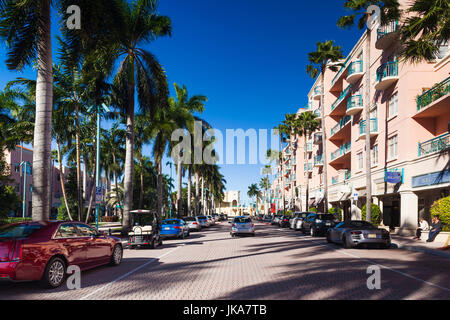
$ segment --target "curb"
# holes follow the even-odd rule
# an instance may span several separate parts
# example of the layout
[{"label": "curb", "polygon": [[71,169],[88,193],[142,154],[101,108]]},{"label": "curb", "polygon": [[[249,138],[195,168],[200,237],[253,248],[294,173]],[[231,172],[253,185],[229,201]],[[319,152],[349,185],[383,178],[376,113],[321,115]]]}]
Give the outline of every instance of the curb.
[{"label": "curb", "polygon": [[396,243],[399,249],[405,249],[405,250],[418,252],[430,254],[446,258],[450,258],[450,252],[446,252],[436,249],[431,249],[420,247],[408,245],[407,244],[403,245],[398,243]]}]

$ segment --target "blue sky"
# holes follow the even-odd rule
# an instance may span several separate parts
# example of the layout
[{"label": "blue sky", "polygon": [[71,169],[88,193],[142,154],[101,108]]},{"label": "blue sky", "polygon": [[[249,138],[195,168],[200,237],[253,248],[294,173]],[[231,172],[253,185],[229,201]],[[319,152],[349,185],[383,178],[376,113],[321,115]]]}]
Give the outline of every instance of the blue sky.
[{"label": "blue sky", "polygon": [[[342,45],[345,56],[363,33],[355,28],[348,30],[341,30],[336,27],[336,21],[344,12],[342,8],[343,1],[327,0],[314,2],[293,0],[160,0],[159,13],[171,17],[173,30],[172,37],[161,38],[147,46],[156,55],[167,72],[172,93],[174,82],[186,85],[190,94],[205,94],[209,99],[202,117],[225,134],[225,129],[271,129],[284,119],[284,113],[293,113],[306,103],[306,96],[314,81],[304,72],[307,61],[307,53],[315,50],[317,41],[335,40],[338,45]],[[248,203],[247,189],[250,184],[259,181],[261,165],[222,165],[222,171],[227,181],[227,190],[240,190],[243,201]],[[0,66],[0,87],[17,76],[17,73],[7,71],[3,62]],[[35,77],[35,72],[29,68],[22,76]],[[5,51],[3,43],[0,52],[0,57],[5,61]]]}]

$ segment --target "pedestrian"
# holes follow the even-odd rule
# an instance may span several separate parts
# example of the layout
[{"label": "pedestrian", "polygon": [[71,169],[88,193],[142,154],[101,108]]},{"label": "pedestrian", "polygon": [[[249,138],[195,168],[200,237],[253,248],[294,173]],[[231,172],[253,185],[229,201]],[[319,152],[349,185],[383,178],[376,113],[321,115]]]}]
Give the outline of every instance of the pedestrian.
[{"label": "pedestrian", "polygon": [[424,231],[428,231],[429,230],[429,226],[428,222],[421,217],[419,220],[419,225],[417,229],[416,227],[416,236],[412,239],[415,239],[420,240],[422,232]]},{"label": "pedestrian", "polygon": [[431,229],[429,233],[429,237],[427,241],[428,242],[433,242],[438,234],[440,233],[442,229],[442,225],[439,219],[439,216],[435,215],[433,218],[433,221],[431,225]]}]

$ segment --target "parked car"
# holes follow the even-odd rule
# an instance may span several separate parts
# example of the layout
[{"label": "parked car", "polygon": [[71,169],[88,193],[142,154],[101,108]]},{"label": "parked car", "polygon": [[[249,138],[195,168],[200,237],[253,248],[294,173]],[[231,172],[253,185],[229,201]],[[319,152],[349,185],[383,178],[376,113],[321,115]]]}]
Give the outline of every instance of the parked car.
[{"label": "parked car", "polygon": [[203,228],[207,228],[210,227],[210,223],[207,217],[205,216],[198,216],[197,218],[199,222],[201,227]]},{"label": "parked car", "polygon": [[217,214],[212,214],[212,217],[216,223],[217,222],[219,221],[219,215]]},{"label": "parked car", "polygon": [[219,216],[219,221],[226,221],[228,218],[226,214],[221,213]]},{"label": "parked car", "polygon": [[271,224],[274,225],[278,225],[279,222],[281,217],[283,216],[281,215],[275,215],[272,220]]},{"label": "parked car", "polygon": [[272,218],[274,218],[270,215],[265,215],[263,219],[263,222],[267,223],[271,223],[272,222]]},{"label": "parked car", "polygon": [[215,221],[212,216],[208,215],[205,217],[207,217],[209,222],[210,222],[210,225],[215,225]]},{"label": "parked car", "polygon": [[183,217],[182,220],[185,221],[189,229],[189,231],[200,231],[202,227],[201,226],[200,222],[198,221],[198,217]]},{"label": "parked car", "polygon": [[328,229],[326,236],[328,242],[332,242],[342,244],[344,248],[350,248],[363,245],[368,246],[374,245],[383,248],[390,248],[391,244],[391,239],[390,234],[387,230],[378,228],[370,223],[365,221],[346,221],[338,224],[333,228]]},{"label": "parked car", "polygon": [[174,237],[179,238],[184,238],[190,235],[189,228],[186,222],[185,222],[181,219],[167,219],[162,221],[161,227],[161,231],[160,233],[161,237],[166,238]]},{"label": "parked car", "polygon": [[49,221],[47,222],[27,222],[11,224],[0,226],[0,278],[12,281],[39,281],[42,286],[49,288],[59,287],[65,281],[67,268],[72,265],[80,266],[81,271],[108,264],[115,266],[121,264],[123,253],[123,249],[120,239],[106,235],[86,224],[80,222],[58,221]]},{"label": "parked car", "polygon": [[141,210],[136,210],[130,211],[130,215],[132,228],[128,235],[128,248],[131,249],[137,248],[148,247],[153,249],[157,246],[162,246],[162,240],[160,236],[160,227],[155,216],[155,214],[148,210]]},{"label": "parked car", "polygon": [[300,230],[302,226],[304,219],[312,212],[296,212],[292,218],[290,220],[290,228],[294,230]]},{"label": "parked car", "polygon": [[281,216],[278,223],[279,227],[284,228],[289,227],[289,219],[290,217],[286,215],[285,216]]},{"label": "parked car", "polygon": [[230,233],[233,238],[237,235],[244,235],[242,234],[254,236],[255,235],[255,231],[254,224],[249,216],[241,216],[239,217],[235,217],[232,223],[232,227]]},{"label": "parked car", "polygon": [[309,234],[314,237],[321,235],[325,235],[328,229],[334,227],[336,224],[335,216],[333,214],[317,213],[310,213],[304,220],[301,227],[302,233]]}]

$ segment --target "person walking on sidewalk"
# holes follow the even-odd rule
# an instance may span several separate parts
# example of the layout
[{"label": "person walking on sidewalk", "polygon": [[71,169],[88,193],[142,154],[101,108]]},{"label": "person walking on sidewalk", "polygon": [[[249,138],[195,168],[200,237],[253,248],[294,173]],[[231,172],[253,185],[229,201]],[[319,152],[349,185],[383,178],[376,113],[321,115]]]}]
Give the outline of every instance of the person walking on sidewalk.
[{"label": "person walking on sidewalk", "polygon": [[431,229],[429,233],[429,237],[427,241],[428,242],[433,242],[438,234],[440,233],[442,229],[442,225],[440,221],[439,220],[439,216],[435,215],[433,219],[433,221],[431,225]]},{"label": "person walking on sidewalk", "polygon": [[421,235],[423,231],[427,231],[429,230],[429,226],[428,222],[421,217],[419,220],[419,226],[416,230],[416,235],[413,239],[421,240]]}]

